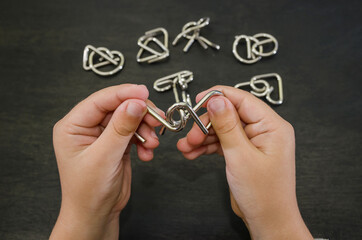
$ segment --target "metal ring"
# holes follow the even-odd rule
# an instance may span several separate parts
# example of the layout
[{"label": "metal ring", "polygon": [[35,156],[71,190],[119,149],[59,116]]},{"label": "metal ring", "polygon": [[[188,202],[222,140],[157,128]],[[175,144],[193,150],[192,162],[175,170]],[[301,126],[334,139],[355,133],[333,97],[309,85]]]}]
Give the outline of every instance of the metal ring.
[{"label": "metal ring", "polygon": [[[211,125],[210,123],[205,126],[197,115],[196,112],[212,97],[218,95],[223,96],[222,92],[214,90],[207,93],[193,108],[185,102],[175,103],[167,110],[166,115],[166,119],[163,119],[155,110],[148,106],[147,107],[148,113],[152,116],[157,120],[162,123],[164,127],[172,131],[176,132],[180,131],[185,127],[188,120],[192,117],[203,132],[207,134],[209,129]],[[174,111],[179,111],[181,118],[177,121],[173,120],[172,118]],[[135,135],[139,140],[143,142],[144,138],[138,134]],[[188,114],[183,115],[183,112],[187,112]]]},{"label": "metal ring", "polygon": [[284,99],[283,92],[282,79],[279,74],[275,73],[267,73],[269,74],[265,74],[254,76],[250,81],[250,85],[255,87],[255,84],[257,80],[264,80],[270,78],[274,78],[277,80],[278,84],[278,90],[279,98],[276,100],[272,99],[271,97],[271,93],[272,93],[274,89],[273,87],[269,87],[269,91],[266,96],[266,98],[269,102],[273,104],[278,105],[282,104]]},{"label": "metal ring", "polygon": [[[254,41],[256,43],[259,41],[255,38],[250,36],[244,35],[238,35],[240,36],[235,36],[235,41],[234,39],[233,47],[232,51],[235,57],[241,62],[248,64],[252,64],[260,60],[261,60],[262,57],[260,56],[255,56],[251,49],[251,45],[250,40]],[[247,47],[247,57],[248,59],[243,58],[239,55],[237,51],[237,47],[241,39],[245,39]],[[259,49],[259,51],[263,52],[263,48],[260,44]]]},{"label": "metal ring", "polygon": [[[269,90],[270,86],[268,82],[262,79],[254,81],[254,83],[252,87],[251,85],[251,81],[244,82],[236,84],[234,87],[240,89],[245,86],[249,86],[253,89],[250,92],[255,96],[259,97],[263,97],[266,96]],[[256,87],[255,84],[263,84],[265,85],[261,88]]]},{"label": "metal ring", "polygon": [[[252,47],[252,52],[257,55],[259,56],[266,57],[276,54],[278,49],[278,42],[276,39],[276,38],[269,34],[265,33],[259,33],[252,36],[257,39],[258,39],[258,43],[255,43]],[[269,52],[265,53],[262,51],[257,51],[257,47],[259,47],[268,43],[272,43],[270,42],[274,43],[274,49]],[[259,38],[268,38],[264,40],[259,40]]]}]

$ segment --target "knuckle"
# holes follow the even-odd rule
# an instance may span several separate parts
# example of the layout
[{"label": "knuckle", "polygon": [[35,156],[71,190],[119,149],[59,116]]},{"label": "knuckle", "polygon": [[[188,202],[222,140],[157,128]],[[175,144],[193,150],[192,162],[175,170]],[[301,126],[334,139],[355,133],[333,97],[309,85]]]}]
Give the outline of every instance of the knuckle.
[{"label": "knuckle", "polygon": [[232,119],[228,118],[230,119],[225,119],[219,124],[217,124],[213,125],[213,127],[216,132],[217,133],[225,135],[233,131],[237,126],[237,121],[234,119]]},{"label": "knuckle", "polygon": [[284,127],[288,133],[294,135],[294,127],[291,125],[293,124],[291,124],[287,121],[284,122]]},{"label": "knuckle", "polygon": [[286,140],[285,141],[290,143],[294,143],[295,136],[294,127],[288,122],[286,121],[285,120],[281,126],[282,131],[281,132],[282,136],[281,137]]},{"label": "knuckle", "polygon": [[212,88],[223,92],[223,90],[224,90],[228,87],[224,85],[219,85],[221,84],[215,86]]},{"label": "knuckle", "polygon": [[60,120],[54,124],[53,129],[53,135],[54,135],[58,134],[61,130],[63,125],[62,120]]},{"label": "knuckle", "polygon": [[115,133],[120,136],[123,137],[127,137],[134,133],[135,130],[131,125],[125,124],[116,125],[115,123],[112,123],[112,127],[113,127]]}]

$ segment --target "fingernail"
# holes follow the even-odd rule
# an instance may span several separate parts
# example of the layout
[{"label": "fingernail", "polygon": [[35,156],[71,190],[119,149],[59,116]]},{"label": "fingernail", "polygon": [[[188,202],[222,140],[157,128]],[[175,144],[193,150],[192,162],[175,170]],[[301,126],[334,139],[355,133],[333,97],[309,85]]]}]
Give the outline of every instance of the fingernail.
[{"label": "fingernail", "polygon": [[208,108],[212,113],[216,113],[224,111],[226,105],[224,99],[223,99],[219,97],[215,97],[211,99],[210,99],[208,103]]},{"label": "fingernail", "polygon": [[158,139],[158,137],[154,131],[151,131],[151,136],[156,139]]},{"label": "fingernail", "polygon": [[139,117],[143,115],[143,113],[144,107],[141,105],[135,102],[129,102],[127,106],[126,111],[129,115],[136,117]]}]

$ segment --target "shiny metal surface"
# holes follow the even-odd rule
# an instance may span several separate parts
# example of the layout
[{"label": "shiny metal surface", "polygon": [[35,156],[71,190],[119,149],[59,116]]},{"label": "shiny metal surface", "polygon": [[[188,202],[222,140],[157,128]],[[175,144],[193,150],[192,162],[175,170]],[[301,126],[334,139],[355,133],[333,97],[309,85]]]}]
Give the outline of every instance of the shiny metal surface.
[{"label": "shiny metal surface", "polygon": [[210,23],[210,19],[209,17],[205,17],[198,20],[197,22],[193,21],[186,23],[183,27],[181,33],[178,34],[172,43],[175,46],[182,37],[183,37],[189,40],[185,46],[183,50],[184,52],[188,52],[189,49],[196,39],[199,43],[204,49],[208,49],[208,46],[212,47],[219,51],[220,47],[220,46],[214,43],[213,43],[204,37],[200,36],[200,29],[206,26]]},{"label": "shiny metal surface", "polygon": [[[166,119],[162,118],[156,111],[149,106],[147,106],[148,113],[152,115],[156,119],[161,122],[163,126],[171,131],[175,132],[179,132],[185,127],[188,120],[193,118],[196,123],[200,128],[204,134],[208,134],[208,130],[211,126],[210,122],[205,128],[205,126],[196,113],[202,106],[205,103],[213,96],[223,96],[222,92],[215,90],[208,92],[193,108],[185,102],[181,102],[173,104],[166,112]],[[180,116],[180,120],[174,120],[173,117],[175,111],[179,113]],[[134,134],[140,141],[145,142],[144,138],[138,134]],[[161,135],[165,132],[161,130]],[[187,114],[184,113],[187,112]]]},{"label": "shiny metal surface", "polygon": [[[97,74],[103,76],[109,76],[114,74],[121,70],[122,70],[125,60],[123,55],[121,52],[113,50],[111,51],[108,49],[104,47],[95,48],[95,47],[91,45],[87,45],[84,50],[83,55],[83,68],[86,70],[91,70]],[[112,65],[112,64],[116,67],[112,70],[108,71],[101,71],[100,68],[101,68],[108,65]],[[94,58],[97,53],[100,58],[99,58],[97,63],[95,63]]]},{"label": "shiny metal surface", "polygon": [[[186,91],[188,87],[188,85],[193,79],[193,75],[192,71],[184,70],[164,77],[156,80],[154,83],[154,89],[159,92],[163,92],[169,90],[172,86],[175,99],[175,102],[178,103],[183,102],[187,103],[191,108],[192,106],[191,99],[189,95]],[[181,117],[183,117],[188,114],[186,109],[181,109],[180,112]],[[163,126],[160,131],[161,135],[165,132],[166,128],[167,127]],[[180,88],[181,92],[182,100],[180,100],[178,87]]]},{"label": "shiny metal surface", "polygon": [[[235,57],[241,62],[247,64],[252,64],[257,62],[261,60],[263,58],[261,57],[266,57],[271,56],[276,54],[278,49],[278,42],[276,38],[269,34],[265,33],[258,33],[253,36],[241,35],[235,36],[235,39],[233,44],[232,51]],[[238,46],[242,40],[244,40],[246,44],[246,57],[241,57],[237,50]],[[268,52],[264,52],[265,47],[262,47],[268,44],[273,44],[273,48],[272,50]]]},{"label": "shiny metal surface", "polygon": [[[174,131],[176,132],[181,130],[185,127],[187,122],[190,118],[194,119],[196,123],[205,134],[209,134],[208,133],[207,127],[204,126],[199,118],[196,113],[202,106],[205,103],[212,97],[218,95],[224,96],[223,95],[223,93],[219,91],[215,90],[208,92],[194,107],[192,107],[185,102],[181,102],[173,104],[167,111],[166,114],[166,120],[169,124],[164,124],[169,130]],[[174,111],[178,111],[180,115],[180,120],[176,121],[172,119],[174,112]],[[149,113],[155,117],[155,118],[159,120],[160,116],[154,111]],[[182,110],[187,111],[187,114],[182,115]],[[162,121],[159,122],[163,123]],[[155,113],[157,114],[152,114]]]},{"label": "shiny metal surface", "polygon": [[[138,62],[140,63],[145,62],[151,63],[163,60],[169,56],[168,41],[168,34],[167,30],[161,27],[159,27],[146,32],[145,31],[145,35],[139,38],[137,43],[140,48],[138,52],[136,57]],[[162,52],[159,52],[149,47],[148,44],[151,42],[153,42],[159,46],[162,50]],[[150,55],[146,57],[141,57],[144,52],[144,51],[148,51],[151,55]],[[162,42],[155,36],[161,36],[163,35],[163,42]]]},{"label": "shiny metal surface", "polygon": [[[272,104],[277,105],[278,105],[282,104],[284,99],[283,92],[282,79],[279,74],[275,73],[269,73],[267,74],[258,75],[253,77],[252,77],[250,81],[246,82],[239,83],[234,86],[236,88],[242,88],[246,86],[250,86],[252,89],[250,92],[254,95],[258,97],[266,97],[267,101]],[[271,81],[272,80],[276,80],[278,85],[278,99],[272,99],[271,94],[274,90],[274,87],[270,85],[268,81],[267,80]],[[256,85],[260,85],[261,83],[264,87],[259,87]]]},{"label": "shiny metal surface", "polygon": [[156,91],[160,92],[164,92],[170,90],[172,87],[174,92],[175,100],[176,102],[180,102],[180,98],[177,89],[177,85],[181,89],[182,99],[183,102],[187,102],[190,106],[192,104],[191,103],[189,95],[185,92],[187,90],[189,82],[193,81],[193,75],[192,71],[184,70],[179,72],[160,78],[155,81],[153,86]]}]

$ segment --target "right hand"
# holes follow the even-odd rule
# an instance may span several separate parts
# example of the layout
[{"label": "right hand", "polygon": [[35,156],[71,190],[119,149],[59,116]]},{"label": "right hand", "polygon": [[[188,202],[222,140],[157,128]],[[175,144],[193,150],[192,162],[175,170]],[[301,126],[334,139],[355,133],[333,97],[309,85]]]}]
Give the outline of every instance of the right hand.
[{"label": "right hand", "polygon": [[195,124],[185,138],[179,140],[177,146],[186,158],[192,160],[204,154],[218,153],[225,156],[227,180],[230,188],[232,210],[245,221],[253,239],[313,239],[301,217],[297,204],[295,186],[295,143],[293,126],[283,119],[266,104],[249,93],[235,88],[224,86],[217,86],[198,94],[196,101],[198,101],[208,92],[212,90],[218,90],[223,92],[224,96],[216,96],[210,99],[203,107],[207,107],[208,112],[200,117],[204,124],[211,121],[213,129],[211,129],[209,135],[204,135]]}]

